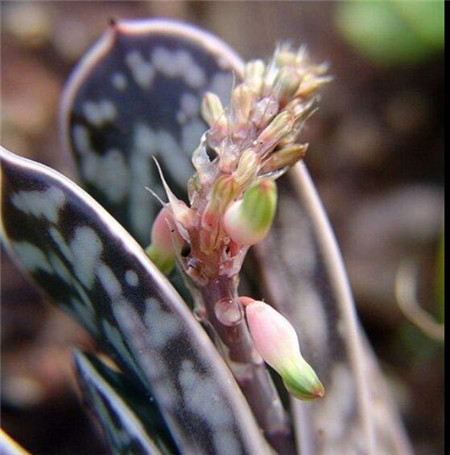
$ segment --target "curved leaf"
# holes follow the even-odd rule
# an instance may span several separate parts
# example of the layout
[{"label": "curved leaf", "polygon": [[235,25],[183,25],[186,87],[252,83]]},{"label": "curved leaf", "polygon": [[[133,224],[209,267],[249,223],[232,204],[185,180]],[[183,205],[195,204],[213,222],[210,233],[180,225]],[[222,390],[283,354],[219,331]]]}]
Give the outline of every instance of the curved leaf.
[{"label": "curved leaf", "polygon": [[411,450],[403,428],[373,354],[368,345],[358,321],[348,280],[336,241],[317,193],[305,165],[300,162],[281,187],[279,208],[273,232],[269,239],[258,246],[257,255],[262,267],[266,287],[272,301],[290,320],[297,329],[302,348],[324,384],[326,391],[325,399],[312,403],[305,403],[295,400],[292,404],[296,423],[297,437],[302,455],[319,454],[387,453],[408,454]]},{"label": "curved leaf", "polygon": [[163,435],[167,436],[167,429],[154,419],[159,415],[159,410],[151,409],[156,407],[155,403],[147,403],[144,407],[140,396],[133,383],[129,382],[123,374],[108,367],[97,357],[92,354],[82,352],[77,350],[74,355],[79,381],[81,385],[84,399],[99,421],[107,439],[110,448],[114,454],[133,453],[139,453],[152,455],[167,454],[173,453],[173,447],[168,446],[163,439]]},{"label": "curved leaf", "polygon": [[38,285],[58,304],[75,315],[87,328],[107,342],[110,350],[122,367],[141,377],[144,385],[151,389],[179,447],[187,453],[228,453],[231,446],[234,453],[265,453],[267,449],[249,408],[233,378],[204,331],[168,281],[148,259],[142,249],[112,217],[87,194],[62,175],[44,166],[1,149],[2,179],[2,230],[9,247]]},{"label": "curved leaf", "polygon": [[207,127],[200,115],[201,98],[205,91],[213,91],[226,101],[233,82],[232,71],[241,67],[241,60],[227,45],[213,35],[186,24],[161,19],[121,21],[113,24],[80,62],[71,77],[64,93],[61,114],[61,126],[64,148],[74,153],[84,187],[145,247],[150,243],[150,228],[160,205],[144,188],[148,187],[163,197],[164,195],[152,156],[156,156],[163,168],[169,184],[177,194],[185,194],[187,180],[193,172],[191,157]]}]

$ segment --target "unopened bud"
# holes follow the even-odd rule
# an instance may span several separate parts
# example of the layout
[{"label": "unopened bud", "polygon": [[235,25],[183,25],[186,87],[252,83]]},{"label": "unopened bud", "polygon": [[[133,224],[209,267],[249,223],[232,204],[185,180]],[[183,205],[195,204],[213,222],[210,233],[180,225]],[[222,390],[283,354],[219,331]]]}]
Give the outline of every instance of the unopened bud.
[{"label": "unopened bud", "polygon": [[254,245],[263,239],[267,234],[271,226],[276,209],[277,197],[277,190],[275,182],[272,179],[266,178],[257,181],[245,191],[242,199],[231,204],[225,213],[223,220],[225,230],[232,240],[238,244],[245,245]]},{"label": "unopened bud", "polygon": [[226,176],[221,176],[214,185],[210,198],[203,214],[201,224],[204,229],[210,230],[214,228],[218,225],[221,216],[229,204],[235,196],[237,191],[237,185],[233,177],[228,175]]},{"label": "unopened bud", "polygon": [[246,317],[250,333],[256,349],[264,360],[280,374],[287,389],[295,397],[302,400],[310,400],[323,397],[325,392],[322,384],[312,368],[301,355],[298,338],[295,330],[288,320],[269,305],[261,301],[256,301],[246,298],[246,300],[241,299],[241,303],[245,306]]},{"label": "unopened bud", "polygon": [[265,69],[266,69],[265,63],[261,60],[255,60],[248,63],[245,67],[245,82],[248,86],[254,93],[259,95],[263,86]]},{"label": "unopened bud", "polygon": [[295,68],[296,67],[287,66],[281,68],[275,78],[274,83],[274,88],[273,92],[275,96],[279,98],[284,102],[291,98],[295,94],[299,87],[301,79]]},{"label": "unopened bud", "polygon": [[241,84],[232,91],[230,104],[231,110],[231,116],[233,128],[233,134],[238,137],[247,134],[249,118],[252,107],[256,100],[256,96],[245,84]]},{"label": "unopened bud", "polygon": [[180,251],[183,244],[183,240],[177,229],[171,212],[168,207],[164,207],[156,217],[152,227],[151,238],[151,243],[149,247],[147,247],[146,252],[149,257],[162,273],[169,274],[174,266],[177,252]]},{"label": "unopened bud", "polygon": [[332,78],[327,76],[319,77],[315,75],[311,74],[306,74],[302,80],[295,94],[295,97],[306,98],[318,91],[321,86],[325,84],[331,82]]},{"label": "unopened bud", "polygon": [[296,54],[288,43],[284,43],[277,47],[274,55],[273,60],[275,64],[279,67],[287,66],[296,64],[297,55]]},{"label": "unopened bud", "polygon": [[270,151],[282,138],[290,132],[292,128],[295,121],[294,115],[287,111],[283,111],[277,115],[265,129],[261,133],[256,140],[256,142],[259,148],[259,152],[263,155]]},{"label": "unopened bud", "polygon": [[201,222],[202,229],[200,233],[200,238],[201,248],[204,252],[208,252],[212,250],[220,239],[218,238],[220,222],[223,214],[230,203],[236,195],[238,187],[233,177],[228,175],[219,178],[214,186],[209,200],[202,215]]},{"label": "unopened bud", "polygon": [[203,97],[201,107],[201,113],[203,118],[208,124],[211,127],[220,121],[226,122],[225,113],[220,99],[215,93],[207,92]]},{"label": "unopened bud", "polygon": [[265,174],[266,173],[275,171],[289,166],[293,166],[294,164],[305,156],[309,144],[295,144],[288,146],[284,147],[276,151],[272,154],[269,157],[264,163],[260,171]]},{"label": "unopened bud", "polygon": [[246,149],[242,154],[239,160],[236,170],[233,174],[234,178],[239,185],[243,187],[254,178],[255,178],[259,170],[260,161],[254,149]]},{"label": "unopened bud", "polygon": [[277,98],[271,94],[257,102],[255,107],[252,113],[251,120],[254,125],[258,128],[264,128],[274,117],[278,113],[279,107],[279,103]]}]

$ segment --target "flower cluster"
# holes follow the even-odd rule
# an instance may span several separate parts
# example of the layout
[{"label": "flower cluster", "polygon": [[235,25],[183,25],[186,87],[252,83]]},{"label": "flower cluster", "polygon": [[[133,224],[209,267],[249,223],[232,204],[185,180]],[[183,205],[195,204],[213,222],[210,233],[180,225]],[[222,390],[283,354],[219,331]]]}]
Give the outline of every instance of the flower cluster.
[{"label": "flower cluster", "polygon": [[[233,276],[238,273],[249,246],[260,241],[269,230],[276,208],[277,189],[274,180],[305,155],[307,144],[296,143],[299,133],[305,121],[314,110],[319,88],[330,79],[326,74],[326,64],[317,65],[311,62],[304,47],[295,52],[289,45],[280,45],[268,65],[260,60],[249,61],[244,68],[243,82],[232,89],[229,107],[224,108],[218,97],[212,93],[205,94],[202,104],[202,115],[210,128],[203,137],[199,146],[193,153],[192,161],[196,171],[188,183],[189,206],[175,197],[165,184],[169,201],[164,211],[164,223],[156,221],[173,241],[168,243],[170,252],[154,246],[155,236],[148,252],[156,264],[161,263],[161,254],[166,265],[168,255],[175,256],[186,273],[198,287],[214,281],[219,275]],[[182,237],[188,252],[182,256],[178,234]]]}]

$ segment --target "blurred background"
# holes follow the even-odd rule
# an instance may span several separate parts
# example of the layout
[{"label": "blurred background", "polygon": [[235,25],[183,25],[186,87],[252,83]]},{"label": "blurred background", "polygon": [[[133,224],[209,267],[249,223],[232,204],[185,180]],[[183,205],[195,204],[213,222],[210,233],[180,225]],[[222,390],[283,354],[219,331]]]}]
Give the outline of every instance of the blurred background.
[{"label": "blurred background", "polygon": [[[417,454],[444,454],[443,439],[444,369],[440,326],[444,313],[443,193],[444,189],[444,1],[392,1],[386,2],[302,2],[149,2],[79,2],[1,1],[1,144],[15,153],[34,158],[70,175],[70,162],[60,151],[57,127],[60,93],[73,66],[105,29],[110,18],[167,17],[183,19],[215,33],[237,50],[246,59],[256,57],[269,58],[276,43],[287,39],[295,45],[305,43],[316,60],[329,62],[334,81],[324,90],[320,110],[308,123],[303,138],[311,144],[306,161],[335,229],[349,273],[360,318],[391,385]],[[1,269],[2,427],[34,454],[106,454],[100,438],[79,405],[71,364],[72,345],[90,348],[93,342],[78,326],[44,300],[23,278],[2,250]],[[416,323],[402,305],[417,311],[417,304],[427,313],[420,312]],[[400,296],[395,287],[404,289]]]}]

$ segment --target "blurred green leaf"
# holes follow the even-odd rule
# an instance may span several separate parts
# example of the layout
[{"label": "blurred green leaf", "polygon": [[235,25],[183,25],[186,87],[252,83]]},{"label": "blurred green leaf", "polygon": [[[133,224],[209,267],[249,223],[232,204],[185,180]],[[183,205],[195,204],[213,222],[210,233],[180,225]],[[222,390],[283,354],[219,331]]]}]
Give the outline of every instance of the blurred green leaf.
[{"label": "blurred green leaf", "polygon": [[396,0],[394,1],[361,1],[341,2],[337,4],[336,17],[336,25],[345,39],[362,54],[375,63],[394,64],[401,64],[416,63],[428,59],[438,49],[443,48],[443,1],[404,1]]},{"label": "blurred green leaf", "polygon": [[444,46],[445,30],[444,13],[444,0],[438,0],[413,1],[397,0],[393,0],[393,4],[407,23],[428,47],[443,50]]}]

